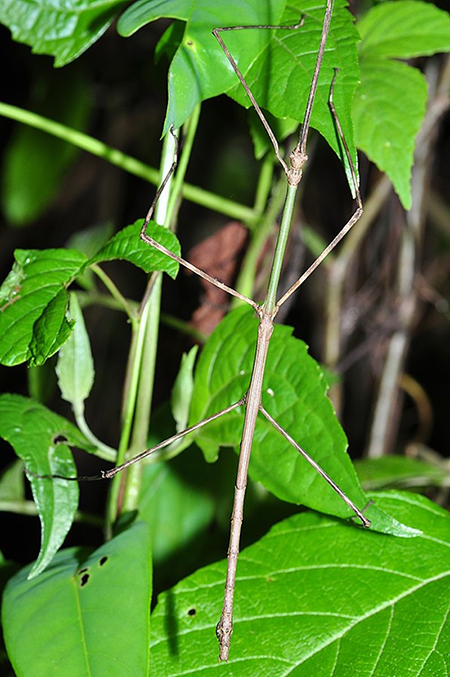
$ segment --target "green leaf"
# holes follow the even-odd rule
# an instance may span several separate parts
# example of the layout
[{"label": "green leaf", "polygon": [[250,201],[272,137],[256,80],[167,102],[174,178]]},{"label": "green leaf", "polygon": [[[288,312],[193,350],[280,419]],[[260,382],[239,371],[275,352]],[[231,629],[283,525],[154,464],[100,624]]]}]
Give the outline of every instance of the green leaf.
[{"label": "green leaf", "polygon": [[[335,415],[330,401],[326,396],[327,384],[318,365],[307,353],[307,345],[292,336],[292,328],[276,324],[269,348],[263,384],[262,401],[267,411],[328,474],[362,511],[369,502],[361,488],[348,454],[346,437]],[[255,351],[258,321],[246,308],[238,308],[223,320],[210,337],[204,347],[197,365],[190,418],[190,426],[237,401],[248,390]],[[325,481],[261,414],[256,426],[249,471],[253,479],[261,483],[280,499],[346,518],[353,514],[351,510]],[[232,446],[238,451],[243,425],[244,407],[240,407],[232,412],[200,429],[193,437],[209,462],[216,460],[221,446]],[[365,513],[372,521],[372,528],[407,536],[401,527],[371,504]]]},{"label": "green leaf", "polygon": [[[208,0],[200,0],[194,3],[183,3],[173,0],[155,3],[150,0],[140,0],[129,7],[120,18],[118,24],[119,33],[127,37],[150,22],[165,17],[186,21],[184,36],[171,64],[169,72],[169,98],[164,133],[172,126],[179,128],[201,101],[226,92],[248,108],[250,103],[217,41],[211,34],[212,29],[220,26],[277,24],[294,25],[305,13],[305,25],[297,31],[252,30],[228,32],[222,36],[260,105],[277,117],[289,117],[302,122],[320,39],[326,3],[312,0],[295,0],[287,5],[281,0],[265,3],[255,0],[240,1],[238,9],[234,3],[216,3],[213,8]],[[358,79],[357,44],[358,36],[345,0],[337,0],[330,34],[319,80],[312,120],[312,126],[319,130],[339,155],[341,149],[328,103],[331,83],[335,66],[342,69],[336,83],[334,98],[349,149],[354,150],[350,106]]]},{"label": "green leaf", "polygon": [[362,58],[366,55],[382,57],[390,57],[406,59],[434,54],[438,52],[447,52],[450,48],[450,15],[432,4],[415,0],[407,0],[380,4],[374,7],[362,17],[358,24],[358,31],[361,37],[360,52]]},{"label": "green leaf", "polygon": [[[0,509],[4,510],[8,509],[4,506],[15,503],[18,504],[25,501],[24,472],[23,464],[18,458],[4,470],[0,478]],[[9,505],[9,509],[13,508]]]},{"label": "green leaf", "polygon": [[[12,225],[21,226],[28,224],[42,215],[59,191],[67,170],[78,154],[78,148],[43,132],[26,125],[18,125],[15,129],[6,151],[2,187],[2,207],[7,219]],[[79,71],[71,69],[67,72],[55,71],[48,63],[45,71],[33,86],[35,95],[31,97],[29,108],[44,116],[49,117],[78,130],[83,130],[86,125],[90,107],[86,80]]]},{"label": "green leaf", "polygon": [[73,325],[73,321],[68,321],[66,317],[68,306],[68,297],[65,290],[61,290],[56,296],[49,301],[39,318],[35,322],[33,328],[33,335],[29,346],[30,354],[30,364],[34,366],[39,366],[44,364],[46,360],[58,351],[59,347],[63,345],[69,338]]},{"label": "green leaf", "polygon": [[215,636],[215,626],[220,616],[227,561],[213,564],[196,572],[159,597],[152,618],[151,659],[152,671],[159,677],[189,675],[207,677],[219,674],[238,677],[293,675],[300,677],[327,677],[412,675],[447,676],[450,665],[449,575],[450,571],[450,520],[447,512],[423,498],[409,494],[387,493],[376,497],[377,502],[400,521],[405,521],[421,529],[424,536],[411,539],[398,539],[351,527],[329,518],[311,513],[296,515],[278,524],[258,542],[244,550],[239,557],[234,610],[234,626],[229,663],[217,665],[218,646]]},{"label": "green leaf", "polygon": [[[91,259],[90,264],[117,259],[126,260],[139,267],[147,273],[154,271],[163,271],[167,273],[174,279],[177,275],[179,264],[165,255],[141,240],[139,235],[144,221],[141,219],[121,230]],[[168,229],[151,221],[146,233],[151,237],[177,255],[180,256],[180,245],[175,235]]]},{"label": "green leaf", "polygon": [[183,430],[188,426],[189,414],[194,384],[193,372],[195,360],[198,350],[198,346],[193,346],[189,353],[183,354],[179,371],[176,378],[172,392],[171,405],[173,416],[176,423],[176,431],[179,432]]},{"label": "green leaf", "polygon": [[87,260],[83,254],[75,250],[59,249],[40,250],[16,250],[14,254],[16,263],[0,289],[0,296],[3,302],[0,308],[0,363],[9,366],[14,366],[28,360],[32,365],[40,364],[57,351],[69,336],[70,324],[66,319],[67,295],[65,289],[84,266]]},{"label": "green leaf", "polygon": [[[326,2],[318,3],[313,0],[295,0],[287,5],[280,24],[287,25],[296,23],[301,15],[305,15],[305,25],[297,31],[276,31],[245,73],[246,81],[260,106],[279,118],[290,118],[302,123],[320,42]],[[337,68],[339,72],[334,89],[333,98],[343,132],[355,165],[357,161],[353,140],[353,128],[351,116],[351,104],[359,79],[359,69],[357,55],[358,34],[354,27],[352,15],[348,12],[346,0],[336,0],[333,12],[333,17],[320,72],[310,125],[321,133],[346,166],[350,186],[354,187],[349,168],[329,105],[330,87]],[[230,94],[244,106],[249,107],[250,102],[241,85],[236,85]],[[236,33],[226,35],[226,41],[233,55],[243,37]]]},{"label": "green leaf", "polygon": [[0,22],[10,29],[14,40],[31,46],[33,53],[55,56],[55,66],[62,66],[74,60],[100,38],[110,25],[120,8],[126,4],[124,0],[105,0],[101,3],[91,0],[3,0],[0,4]]},{"label": "green leaf", "polygon": [[441,466],[410,457],[392,455],[374,459],[367,459],[355,461],[355,469],[362,484],[366,490],[375,490],[387,487],[412,487],[445,486],[448,481],[450,473],[444,464]]},{"label": "green leaf", "polygon": [[61,347],[56,368],[59,387],[61,391],[62,398],[71,403],[74,410],[84,410],[84,402],[89,396],[94,380],[94,368],[89,339],[84,322],[83,316],[76,293],[70,293],[70,319],[75,322],[75,328],[67,342]]},{"label": "green leaf", "polygon": [[[249,116],[249,127],[254,147],[254,151],[256,159],[260,160],[267,152],[272,150],[272,145],[268,136],[264,128],[262,127],[261,122],[255,111],[250,111]],[[295,133],[298,128],[298,122],[289,118],[276,118],[267,112],[266,118],[279,143],[283,141],[289,136]]]},{"label": "green leaf", "polygon": [[148,675],[149,630],[152,570],[148,528],[140,522],[91,553],[85,549],[73,548],[59,552],[50,568],[36,580],[27,580],[29,568],[21,570],[8,584],[4,594],[3,613],[5,642],[11,662],[17,674],[23,677],[59,677],[63,674],[79,677],[131,677]]},{"label": "green leaf", "polygon": [[77,474],[69,446],[75,446],[88,450],[92,448],[78,430],[70,422],[30,399],[18,395],[2,394],[0,398],[0,437],[9,442],[30,472],[29,477],[34,498],[41,522],[41,546],[39,556],[31,570],[30,576],[36,576],[46,568],[61,545],[71,526],[78,504],[78,483],[61,480],[41,479],[33,475],[59,474],[63,476],[72,477]]},{"label": "green leaf", "polygon": [[381,4],[372,8],[358,23],[358,30],[362,39],[360,46],[361,84],[356,93],[353,104],[353,115],[356,144],[390,179],[405,209],[411,208],[411,171],[414,157],[415,139],[424,118],[427,98],[427,88],[425,79],[419,71],[404,64],[393,61],[387,57],[404,58],[433,54],[437,52],[450,50],[450,15],[428,3],[417,1],[400,1]]},{"label": "green leaf", "polygon": [[415,139],[424,117],[427,97],[427,86],[424,76],[417,70],[405,64],[394,61],[365,57],[361,62],[361,84],[356,93],[353,103],[353,115],[356,144],[390,179],[405,209],[411,208],[411,173],[414,157]]}]

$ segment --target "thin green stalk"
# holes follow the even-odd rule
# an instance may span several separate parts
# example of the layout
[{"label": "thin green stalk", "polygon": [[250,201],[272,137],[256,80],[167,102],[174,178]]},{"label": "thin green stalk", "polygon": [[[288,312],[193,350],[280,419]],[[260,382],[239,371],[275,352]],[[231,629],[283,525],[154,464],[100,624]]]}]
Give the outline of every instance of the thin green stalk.
[{"label": "thin green stalk", "polygon": [[265,300],[264,305],[265,310],[269,313],[273,312],[275,308],[277,291],[282,268],[283,261],[294,211],[295,201],[298,185],[292,185],[288,183],[286,195],[286,200],[279,232],[277,240],[269,282],[268,289]]},{"label": "thin green stalk", "polygon": [[[126,392],[123,406],[121,435],[117,455],[116,465],[120,465],[124,461],[129,445],[133,421],[139,377],[139,373],[145,333],[143,329],[145,318],[141,317],[139,321],[133,326],[130,355],[127,367],[126,384]],[[111,528],[117,517],[118,512],[119,500],[123,478],[115,477],[111,485],[111,488],[108,500],[107,519],[107,531],[110,536]]]},{"label": "thin green stalk", "polygon": [[201,106],[197,105],[191,115],[186,122],[183,128],[185,135],[182,151],[172,183],[172,188],[167,209],[166,220],[166,224],[174,224],[176,219],[175,212],[179,203],[180,198],[183,194],[184,181],[192,150],[197,130],[201,110]]},{"label": "thin green stalk", "polygon": [[[279,178],[273,194],[272,199],[267,210],[251,233],[251,240],[244,257],[238,278],[236,284],[236,289],[246,296],[252,298],[258,262],[262,251],[280,212],[283,206],[285,195],[285,179],[284,174]],[[236,307],[243,302],[235,297],[232,302],[232,308]]]},{"label": "thin green stalk", "polygon": [[[159,171],[132,157],[86,134],[27,110],[5,103],[0,101],[0,115],[17,121],[50,134],[107,161],[123,170],[155,185],[159,183]],[[214,194],[185,182],[182,188],[182,194],[185,199],[211,210],[216,211],[232,218],[252,224],[256,221],[256,215],[252,208]]]},{"label": "thin green stalk", "polygon": [[[265,157],[259,177],[255,198],[254,211],[259,215],[263,214],[267,204],[270,192],[272,182],[274,166],[274,160],[271,154],[269,152]],[[258,229],[259,225],[255,224]]]},{"label": "thin green stalk", "polygon": [[[128,451],[132,453],[146,446],[150,417],[158,336],[162,275],[158,273],[152,276],[150,294],[146,292],[138,323],[138,328],[132,340],[131,358],[129,363],[130,373],[127,383],[124,405],[124,417],[117,464],[122,464]],[[136,509],[141,482],[142,467],[137,464],[122,477],[115,477],[112,485],[109,508],[110,523],[114,520],[118,510],[129,511]],[[164,139],[162,156],[161,179],[166,175],[173,161],[175,150],[175,142],[172,135],[168,134]],[[168,224],[166,220],[169,202],[170,185],[169,181],[158,202],[155,212],[155,220],[161,224]]]},{"label": "thin green stalk", "polygon": [[96,456],[110,462],[115,462],[117,454],[117,450],[99,440],[91,430],[86,421],[84,414],[84,405],[82,408],[78,407],[73,407],[73,411],[76,422],[80,430],[89,442],[90,442],[97,448]]},{"label": "thin green stalk", "polygon": [[136,320],[136,314],[133,307],[122,294],[115,284],[102,268],[96,264],[92,264],[91,267],[92,271],[99,277],[112,296],[123,309],[126,313],[133,324]]},{"label": "thin green stalk", "polygon": [[[151,277],[149,283],[150,293],[144,295],[141,320],[143,335],[142,353],[140,363],[132,436],[128,455],[132,456],[147,446],[154,386],[156,360],[159,332],[162,284],[162,273],[154,273]],[[135,510],[138,504],[143,470],[142,464],[135,464],[128,469],[125,477],[122,510],[127,511]],[[171,177],[160,197],[156,206],[154,216],[156,222],[169,228],[170,222],[170,205],[174,206],[172,187],[175,182],[175,177]],[[165,138],[163,144],[161,174],[161,181],[167,174],[175,158],[176,143],[172,134],[168,134]],[[188,148],[188,153],[192,148],[193,137]],[[194,113],[198,121],[198,110]],[[185,159],[185,170],[188,165]],[[194,123],[194,135],[196,129]],[[180,183],[177,189],[181,189]]]}]

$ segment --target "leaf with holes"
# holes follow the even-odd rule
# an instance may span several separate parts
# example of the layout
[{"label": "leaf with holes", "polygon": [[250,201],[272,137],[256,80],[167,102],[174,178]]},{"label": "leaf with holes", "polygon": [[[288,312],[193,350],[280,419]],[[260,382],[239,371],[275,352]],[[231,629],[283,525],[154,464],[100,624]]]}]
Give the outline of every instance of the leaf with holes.
[{"label": "leaf with holes", "polygon": [[[263,404],[269,413],[328,474],[362,511],[369,502],[361,488],[347,452],[347,440],[326,395],[327,385],[319,366],[307,353],[307,345],[292,336],[292,328],[275,324],[266,364],[262,396]],[[228,315],[209,338],[201,354],[196,371],[190,419],[192,425],[239,400],[248,389],[256,346],[257,320],[247,308],[239,308]],[[353,515],[351,510],[328,484],[260,413],[256,426],[249,471],[253,479],[261,483],[280,499],[309,507],[344,518]],[[192,437],[210,462],[216,460],[221,446],[231,446],[238,450],[243,426],[244,408],[241,407],[195,432]],[[374,529],[401,535],[411,535],[409,531],[371,504],[366,511]]]},{"label": "leaf with holes", "polygon": [[86,549],[73,548],[59,552],[52,564],[38,579],[29,580],[29,567],[23,569],[9,581],[4,595],[3,616],[5,642],[11,662],[17,674],[23,677],[58,677],[62,674],[91,677],[131,677],[148,675],[149,629],[152,577],[150,543],[148,528],[142,523],[137,523],[90,554]]},{"label": "leaf with holes", "polygon": [[[279,523],[263,539],[241,552],[238,566],[234,610],[234,628],[230,659],[223,671],[229,677],[252,677],[259,674],[268,677],[291,674],[300,677],[323,676],[346,677],[350,675],[384,677],[395,675],[423,675],[445,677],[450,669],[450,518],[446,511],[419,496],[392,492],[375,496],[378,504],[396,518],[421,529],[424,535],[409,539],[399,539],[356,529],[339,521],[312,513],[299,514]],[[152,616],[151,663],[154,674],[163,677],[191,674],[212,677],[222,670],[217,664],[218,649],[214,631],[221,609],[226,560],[201,569],[161,595]]]},{"label": "leaf with holes", "polygon": [[112,22],[119,9],[126,4],[125,0],[105,0],[99,3],[88,0],[3,0],[0,4],[0,22],[10,29],[14,40],[30,45],[34,53],[55,56],[55,66],[64,66],[79,56],[103,35]]},{"label": "leaf with holes", "polygon": [[79,489],[77,482],[65,482],[61,480],[41,479],[33,475],[59,474],[68,477],[76,476],[76,470],[69,446],[75,446],[92,452],[92,447],[73,424],[33,400],[18,395],[2,394],[0,398],[0,437],[9,442],[30,472],[29,477],[34,498],[41,522],[41,546],[38,558],[30,572],[30,576],[36,576],[46,568],[61,545],[71,526],[78,506]]}]

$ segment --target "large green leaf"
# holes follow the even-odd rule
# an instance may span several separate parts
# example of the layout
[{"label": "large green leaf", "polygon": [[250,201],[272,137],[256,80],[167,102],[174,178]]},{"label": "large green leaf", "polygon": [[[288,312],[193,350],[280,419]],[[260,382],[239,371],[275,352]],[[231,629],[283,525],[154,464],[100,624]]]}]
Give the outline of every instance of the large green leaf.
[{"label": "large green leaf", "polygon": [[152,570],[148,528],[142,523],[138,523],[90,554],[87,550],[72,548],[59,553],[50,567],[37,579],[27,580],[29,569],[23,569],[8,584],[3,601],[3,618],[6,648],[17,677],[60,677],[64,675],[76,677],[132,677],[148,675],[149,630]]},{"label": "large green leaf", "polygon": [[[118,23],[119,33],[127,36],[152,21],[165,17],[186,21],[186,28],[169,70],[169,101],[164,131],[170,126],[179,127],[199,103],[208,98],[227,92],[247,107],[251,104],[220,47],[211,33],[212,29],[220,26],[279,24],[292,25],[305,13],[305,25],[297,31],[251,30],[228,32],[222,36],[252,89],[259,104],[278,117],[290,117],[298,121],[302,121],[319,44],[326,3],[312,0],[295,0],[287,5],[281,0],[265,3],[255,0],[211,4],[208,0],[189,3],[172,0],[155,3],[150,0],[139,0],[124,12]],[[345,0],[337,0],[330,34],[320,76],[312,121],[312,125],[319,130],[336,151],[340,153],[340,145],[328,104],[331,83],[336,66],[342,70],[337,80],[334,97],[349,148],[353,150],[353,138],[350,110],[351,103],[358,80],[358,67],[356,51],[357,35]]]},{"label": "large green leaf", "polygon": [[387,677],[409,675],[446,677],[450,669],[450,521],[448,513],[425,499],[409,494],[388,493],[375,496],[377,503],[396,517],[421,529],[424,535],[413,539],[399,539],[353,528],[338,521],[311,513],[297,515],[278,524],[263,539],[241,552],[237,572],[234,624],[229,663],[217,665],[218,646],[215,637],[215,627],[221,612],[226,560],[199,570],[159,597],[152,619],[151,658],[152,674],[162,677],[223,675],[227,677],[241,677],[293,675],[297,677]]},{"label": "large green leaf", "polygon": [[391,57],[405,59],[448,51],[450,47],[450,17],[448,13],[439,9],[431,3],[414,0],[405,0],[376,5],[358,21],[358,31],[361,37],[360,52],[362,58],[366,55],[382,57]]},{"label": "large green leaf", "polygon": [[[277,31],[245,73],[247,82],[260,105],[278,118],[288,118],[302,122],[317,56],[320,40],[326,2],[318,3],[313,0],[295,0],[288,3],[280,23],[286,25],[295,23],[300,15],[305,14],[305,25],[297,31]],[[357,52],[358,35],[353,24],[353,17],[347,10],[347,0],[338,0],[334,6],[332,23],[321,68],[311,121],[311,125],[320,132],[346,164],[346,160],[329,106],[330,88],[335,70],[339,70],[334,91],[333,98],[346,141],[356,165],[356,156],[353,143],[353,129],[351,117],[351,105],[359,79]],[[237,84],[230,94],[248,108],[250,102],[242,87]],[[226,38],[227,44],[239,46],[242,36],[238,33]],[[351,173],[348,179],[352,187]]]},{"label": "large green leaf", "polygon": [[[126,260],[141,268],[147,273],[157,270],[167,272],[173,279],[177,275],[179,264],[143,241],[139,237],[143,222],[141,219],[119,231],[89,262],[94,263],[118,259]],[[180,252],[180,244],[175,235],[168,229],[159,225],[152,221],[147,229],[148,235],[179,256]]]},{"label": "large green leaf", "polygon": [[62,480],[40,479],[34,475],[57,474],[68,477],[76,476],[76,470],[69,446],[77,446],[88,451],[93,449],[74,425],[65,419],[57,415],[42,405],[32,400],[18,395],[2,394],[0,398],[0,436],[11,444],[17,454],[25,463],[26,468],[31,471],[29,477],[34,498],[41,522],[41,546],[38,558],[31,570],[30,576],[35,576],[45,569],[63,542],[71,526],[78,504],[79,489],[77,482],[66,482]]},{"label": "large green leaf", "polygon": [[[27,125],[17,125],[6,149],[2,186],[2,207],[9,222],[16,226],[26,225],[42,215],[59,190],[68,168],[79,152],[75,146]],[[47,63],[47,67],[34,84],[33,91],[29,106],[32,110],[75,129],[83,130],[86,126],[90,105],[87,89],[87,83],[80,71],[71,69],[67,72],[56,71]]]},{"label": "large green leaf", "polygon": [[84,254],[75,250],[61,249],[41,250],[16,250],[13,269],[0,289],[1,306],[0,311],[0,363],[9,366],[14,366],[28,360],[33,364],[41,364],[50,356],[55,353],[68,337],[71,325],[66,318],[68,298],[65,290],[88,260]]},{"label": "large green leaf", "polygon": [[126,4],[126,0],[3,0],[0,4],[0,22],[9,28],[15,40],[31,46],[34,53],[55,56],[55,66],[62,66],[77,58],[97,40],[107,29],[120,8]]},{"label": "large green leaf", "polygon": [[[167,114],[165,124],[165,132],[172,125],[176,128],[180,127],[198,104],[204,100],[223,93],[236,84],[236,77],[211,31],[216,27],[252,24],[276,24],[280,21],[285,5],[285,0],[273,0],[267,3],[262,3],[258,0],[243,0],[212,4],[207,0],[199,0],[195,3],[176,0],[166,0],[156,3],[151,0],[139,0],[129,7],[118,20],[118,32],[125,36],[131,35],[142,27],[153,21],[166,17],[187,22],[183,37],[171,64],[168,77],[169,97]],[[255,58],[271,38],[269,31],[254,30],[245,32],[245,37],[241,33],[240,48],[234,55],[241,69],[245,72]]]},{"label": "large green leaf", "polygon": [[428,3],[417,1],[401,1],[374,6],[357,24],[362,39],[360,47],[361,84],[356,93],[353,104],[353,114],[356,144],[378,167],[388,175],[405,209],[411,208],[411,172],[414,155],[415,139],[424,118],[427,95],[427,89],[424,77],[418,70],[389,58],[406,58],[450,50],[450,15]]},{"label": "large green leaf", "polygon": [[[361,488],[347,452],[347,440],[333,410],[330,400],[326,397],[327,385],[319,366],[307,353],[307,345],[292,336],[292,328],[275,324],[269,349],[264,376],[262,398],[264,407],[273,417],[330,476],[362,511],[369,502]],[[201,354],[196,371],[190,418],[190,426],[237,401],[245,394],[249,384],[256,344],[257,320],[247,308],[239,308],[227,316],[209,338]],[[253,479],[259,481],[274,494],[283,500],[300,504],[341,517],[349,517],[354,513],[325,481],[261,414],[256,426],[249,471]],[[243,426],[244,408],[240,408],[200,429],[193,437],[209,461],[216,460],[220,446],[231,446],[238,449]],[[402,528],[371,504],[366,511],[374,529],[402,534]]]}]

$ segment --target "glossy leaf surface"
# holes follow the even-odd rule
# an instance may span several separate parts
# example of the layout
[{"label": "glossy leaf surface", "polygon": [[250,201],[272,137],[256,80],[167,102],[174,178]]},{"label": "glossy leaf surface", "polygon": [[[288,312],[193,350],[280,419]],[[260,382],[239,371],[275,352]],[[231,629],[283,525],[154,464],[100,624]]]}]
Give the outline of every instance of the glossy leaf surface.
[{"label": "glossy leaf surface", "polygon": [[362,39],[360,47],[361,84],[357,89],[353,104],[353,114],[356,144],[390,179],[405,209],[411,208],[411,176],[416,136],[424,119],[427,97],[427,87],[424,76],[416,69],[392,59],[403,59],[450,50],[450,15],[425,2],[408,0],[378,5],[372,8],[357,24]]},{"label": "glossy leaf surface", "polygon": [[94,0],[3,0],[0,4],[0,22],[9,28],[15,40],[31,46],[34,53],[55,56],[55,66],[62,66],[74,60],[100,38],[107,29],[120,8],[126,4],[123,0],[105,0],[101,2]]},{"label": "glossy leaf surface", "polygon": [[89,339],[84,322],[83,315],[76,294],[72,293],[70,297],[70,317],[75,323],[74,329],[70,337],[59,352],[56,370],[58,377],[58,382],[62,397],[71,403],[75,410],[83,410],[85,401],[89,395],[94,381],[94,368]]},{"label": "glossy leaf surface", "polygon": [[[164,132],[172,125],[177,129],[201,101],[227,92],[248,108],[251,104],[221,48],[211,33],[213,28],[240,25],[294,25],[305,15],[305,24],[297,30],[265,30],[261,29],[227,32],[221,35],[252,90],[259,105],[278,117],[289,117],[302,122],[319,45],[326,2],[316,3],[312,0],[295,0],[287,5],[280,0],[264,3],[254,0],[220,3],[213,6],[206,0],[193,3],[183,3],[176,0],[155,3],[150,0],[140,0],[129,7],[120,18],[117,28],[122,35],[130,35],[148,23],[164,17],[186,21],[185,30],[170,67],[168,82],[169,99]],[[335,4],[333,19],[319,81],[311,125],[321,132],[331,146],[340,154],[340,145],[328,104],[331,84],[336,66],[342,70],[336,82],[334,99],[349,148],[353,150],[353,134],[350,112],[352,98],[358,81],[357,42],[358,38],[345,0],[338,0]]]},{"label": "glossy leaf surface", "polygon": [[[291,336],[292,328],[276,324],[269,348],[263,384],[262,401],[268,412],[331,477],[361,510],[366,507],[368,500],[361,488],[347,452],[347,440],[326,395],[327,385],[319,366],[307,353],[307,345]],[[238,401],[248,388],[256,345],[257,319],[245,308],[239,308],[228,315],[213,333],[204,347],[197,365],[190,419],[191,425]],[[325,481],[260,413],[256,426],[249,471],[253,479],[260,482],[279,498],[342,517],[349,517],[354,513]],[[244,408],[241,407],[200,429],[193,437],[209,461],[216,460],[220,446],[231,446],[238,450],[243,426]],[[402,533],[402,527],[371,505],[365,513],[373,522],[373,528],[392,533]]]},{"label": "glossy leaf surface", "polygon": [[18,677],[58,677],[62,674],[80,677],[122,677],[147,676],[149,667],[148,657],[151,586],[151,556],[148,529],[143,523],[138,523],[91,553],[85,549],[69,549],[58,553],[50,567],[38,579],[28,580],[29,568],[23,569],[9,582],[4,596],[3,613],[5,640],[11,661]]},{"label": "glossy leaf surface", "polygon": [[15,265],[0,289],[0,293],[3,297],[0,315],[0,363],[9,366],[14,366],[28,360],[33,364],[41,364],[50,356],[55,353],[68,337],[70,326],[66,319],[67,297],[65,290],[88,260],[80,251],[65,249],[48,249],[46,250],[15,250]]},{"label": "glossy leaf surface", "polygon": [[[167,272],[172,278],[176,277],[179,264],[141,240],[139,234],[144,220],[140,220],[122,229],[91,259],[90,264],[119,259],[128,261],[139,267],[147,273],[157,270]],[[151,222],[147,230],[148,235],[152,237],[174,253],[180,256],[180,245],[175,235],[168,229]]]},{"label": "glossy leaf surface", "polygon": [[450,520],[447,512],[418,495],[392,493],[376,495],[376,501],[399,521],[409,523],[422,530],[423,535],[413,539],[399,539],[356,528],[314,513],[299,514],[279,523],[258,542],[241,552],[237,572],[234,627],[229,664],[217,664],[218,648],[214,630],[221,611],[226,561],[205,567],[160,596],[152,618],[151,663],[155,675],[176,677],[184,675],[240,677],[294,675],[301,677],[349,677],[385,677],[393,675],[421,675],[445,677],[450,669],[450,622],[449,618],[450,556]]},{"label": "glossy leaf surface", "polygon": [[71,526],[78,504],[79,489],[77,482],[64,482],[64,480],[40,479],[34,475],[58,474],[69,477],[74,477],[77,473],[69,446],[76,446],[90,451],[91,447],[74,425],[37,402],[19,395],[4,394],[0,396],[0,436],[11,444],[18,456],[24,461],[26,468],[32,472],[29,477],[34,498],[41,522],[41,546],[39,556],[29,574],[34,577],[45,569],[63,542]]}]

